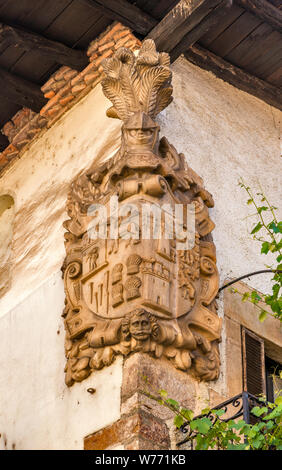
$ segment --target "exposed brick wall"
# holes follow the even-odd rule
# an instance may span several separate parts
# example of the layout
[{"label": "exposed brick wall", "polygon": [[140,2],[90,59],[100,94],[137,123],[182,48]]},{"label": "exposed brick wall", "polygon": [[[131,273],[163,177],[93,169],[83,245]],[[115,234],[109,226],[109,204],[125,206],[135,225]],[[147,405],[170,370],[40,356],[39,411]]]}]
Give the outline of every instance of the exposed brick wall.
[{"label": "exposed brick wall", "polygon": [[41,130],[51,127],[63,114],[75,104],[102,80],[103,69],[101,63],[103,59],[111,56],[120,47],[127,47],[134,51],[140,47],[141,43],[131,32],[131,31],[120,23],[115,22],[106,29],[100,36],[90,43],[87,52],[89,59],[89,64],[80,73],[66,66],[62,66],[58,71],[54,73],[41,89],[48,101],[38,114],[27,108],[22,109],[8,122],[1,129],[2,133],[8,137],[10,143],[0,155],[0,173],[15,159],[21,155],[26,147],[37,138]]}]

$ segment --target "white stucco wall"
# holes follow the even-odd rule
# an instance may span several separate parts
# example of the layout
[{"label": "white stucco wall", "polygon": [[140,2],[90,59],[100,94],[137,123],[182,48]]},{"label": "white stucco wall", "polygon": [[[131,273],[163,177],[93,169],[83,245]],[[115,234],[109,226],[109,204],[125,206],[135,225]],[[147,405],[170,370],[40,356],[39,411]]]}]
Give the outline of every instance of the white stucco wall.
[{"label": "white stucco wall", "polygon": [[[66,219],[65,206],[69,184],[74,177],[94,161],[109,157],[119,146],[120,121],[108,119],[104,113],[108,105],[99,85],[28,149],[19,161],[14,164],[0,181],[0,194],[10,194],[14,197],[16,214],[12,250],[12,287],[0,301],[0,430],[2,447],[11,448],[14,443],[17,449],[82,449],[84,436],[118,419],[120,404],[120,386],[122,378],[122,360],[118,360],[110,367],[91,375],[87,380],[68,389],[64,384],[64,335],[61,315],[64,301],[63,285],[60,270],[64,257],[64,250],[62,222]],[[274,205],[279,206],[281,191],[279,184],[279,120],[281,113],[263,102],[229,85],[180,58],[173,66],[174,102],[159,117],[162,134],[166,135],[179,152],[185,153],[189,165],[204,179],[206,188],[214,195],[215,207],[211,212],[216,226],[213,235],[216,244],[221,283],[228,277],[236,277],[264,266],[259,246],[248,236],[250,220],[245,218],[250,212],[250,206],[246,206],[247,194],[237,186],[238,177],[243,176],[248,184],[256,190],[258,178]],[[251,278],[250,285],[264,291],[270,286],[265,276]],[[224,387],[224,363],[221,380],[213,387],[221,391]],[[93,396],[86,392],[88,387],[94,387],[97,391]]]},{"label": "white stucco wall", "polygon": [[[264,263],[270,264],[274,257],[260,256],[260,244],[255,242],[249,234],[253,223],[257,218],[245,218],[254,212],[253,208],[246,204],[248,197],[247,193],[237,185],[240,177],[253,189],[254,194],[259,191],[259,182],[274,206],[281,207],[281,174],[282,170],[281,149],[281,112],[262,101],[232,86],[217,78],[211,73],[198,68],[181,57],[173,66],[174,101],[159,117],[162,133],[174,144],[178,151],[184,153],[190,166],[203,178],[206,189],[212,193],[216,205],[211,211],[211,215],[216,225],[213,236],[217,248],[218,266],[222,284],[227,277],[234,278],[264,268]],[[270,285],[265,275],[250,278],[249,285],[262,291],[268,290]]]}]

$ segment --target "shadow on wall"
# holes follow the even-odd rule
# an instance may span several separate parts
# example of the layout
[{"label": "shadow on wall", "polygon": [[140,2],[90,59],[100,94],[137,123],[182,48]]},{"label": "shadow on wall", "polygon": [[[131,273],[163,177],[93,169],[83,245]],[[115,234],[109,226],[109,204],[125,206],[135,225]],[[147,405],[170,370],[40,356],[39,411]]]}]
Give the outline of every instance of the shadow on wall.
[{"label": "shadow on wall", "polygon": [[14,199],[9,195],[5,194],[0,196],[0,297],[4,295],[10,287],[11,281],[11,245],[13,234],[13,228],[15,212],[14,209]]}]

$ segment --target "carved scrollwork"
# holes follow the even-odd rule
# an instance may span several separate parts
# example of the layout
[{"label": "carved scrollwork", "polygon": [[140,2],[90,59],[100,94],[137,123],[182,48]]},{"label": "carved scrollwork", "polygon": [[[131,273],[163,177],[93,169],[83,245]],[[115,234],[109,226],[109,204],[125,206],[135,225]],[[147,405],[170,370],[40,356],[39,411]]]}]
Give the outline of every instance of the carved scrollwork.
[{"label": "carved scrollwork", "polygon": [[[218,377],[220,364],[218,349],[221,332],[221,321],[217,315],[215,304],[218,286],[215,249],[211,235],[214,225],[210,218],[208,208],[214,206],[212,196],[204,189],[202,179],[187,165],[184,155],[178,153],[165,137],[159,138],[159,126],[154,119],[172,100],[171,73],[168,53],[157,53],[153,40],[145,40],[137,56],[125,48],[119,49],[113,57],[102,62],[105,74],[102,83],[104,93],[113,103],[106,115],[122,120],[121,147],[113,157],[99,165],[94,164],[71,184],[67,205],[68,220],[64,222],[66,258],[63,266],[66,300],[63,316],[66,330],[66,382],[68,386],[85,379],[93,371],[110,365],[118,354],[125,356],[140,351],[172,362],[176,368],[193,374],[202,380],[214,380]],[[107,236],[92,240],[88,230],[91,218],[88,210],[93,203],[109,208],[112,195],[117,199],[121,209],[132,203],[139,209],[149,203],[162,209],[182,204],[185,214],[189,214],[188,205],[195,205],[195,242],[193,247],[178,248],[179,238],[173,228],[177,221],[172,218],[169,225],[162,220],[157,237],[148,238],[144,233],[144,228],[132,214],[130,219],[125,210],[116,217],[117,236],[110,238],[110,220],[105,223]],[[129,225],[134,236],[127,238],[123,236]],[[163,235],[163,230],[168,226],[169,237]]]},{"label": "carved scrollwork", "polygon": [[78,277],[81,273],[82,269],[82,266],[80,261],[73,261],[67,266],[66,271],[66,276],[67,276],[72,279],[74,279]]}]

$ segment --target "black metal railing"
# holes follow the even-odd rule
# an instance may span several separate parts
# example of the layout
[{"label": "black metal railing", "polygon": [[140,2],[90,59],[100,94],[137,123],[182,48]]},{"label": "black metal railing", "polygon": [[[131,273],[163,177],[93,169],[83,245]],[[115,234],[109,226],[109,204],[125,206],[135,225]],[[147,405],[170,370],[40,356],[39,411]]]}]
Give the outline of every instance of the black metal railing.
[{"label": "black metal railing", "polygon": [[[234,420],[240,417],[248,424],[254,424],[250,422],[254,420],[258,421],[256,417],[251,415],[251,411],[254,406],[265,406],[265,403],[255,396],[245,391],[231,398],[212,408],[214,410],[222,410],[225,412],[220,416],[216,415],[211,411],[206,414],[202,414],[197,416],[193,418],[194,420],[198,418],[208,417],[213,424],[218,420],[222,422],[226,422],[230,420]],[[186,435],[185,439],[177,443],[177,448],[184,444],[190,441],[190,448],[193,449],[193,439],[197,436],[197,431],[191,430],[190,426],[190,422],[187,421],[182,425],[180,429],[182,433]]]}]

